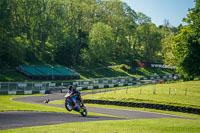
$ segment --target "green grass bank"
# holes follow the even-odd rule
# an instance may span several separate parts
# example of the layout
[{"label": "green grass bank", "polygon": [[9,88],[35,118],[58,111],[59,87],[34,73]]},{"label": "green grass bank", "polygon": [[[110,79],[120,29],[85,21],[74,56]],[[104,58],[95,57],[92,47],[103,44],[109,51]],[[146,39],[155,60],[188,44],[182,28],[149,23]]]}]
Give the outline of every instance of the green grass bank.
[{"label": "green grass bank", "polygon": [[109,101],[118,101],[127,102],[146,103],[159,104],[170,105],[187,107],[200,108],[200,81],[190,81],[188,82],[181,82],[166,84],[158,84],[154,85],[138,86],[128,87],[126,88],[128,89],[109,92],[94,94],[83,96],[84,99],[104,100]]},{"label": "green grass bank", "polygon": [[[86,70],[74,69],[76,71],[81,74],[80,75],[81,79],[100,78],[110,77],[129,76],[137,78],[139,77],[150,76],[155,74],[155,73],[159,75],[163,75],[171,73],[174,73],[174,70],[157,68],[138,68],[133,70],[129,68],[131,67],[123,64],[121,65],[119,65],[107,67],[103,67],[90,70]],[[0,71],[0,82],[23,82],[40,81],[38,80],[33,80],[18,72],[17,72],[14,67],[13,69],[6,70],[4,71]]]},{"label": "green grass bank", "polygon": [[151,119],[131,120],[126,120],[108,121],[94,122],[74,123],[62,124],[46,126],[28,127],[15,129],[5,130],[0,130],[1,133],[9,133],[13,132],[18,133],[24,132],[33,133],[37,132],[38,133],[90,133],[140,133],[198,133],[200,130],[200,120],[185,119],[172,119],[167,118],[163,119]]}]

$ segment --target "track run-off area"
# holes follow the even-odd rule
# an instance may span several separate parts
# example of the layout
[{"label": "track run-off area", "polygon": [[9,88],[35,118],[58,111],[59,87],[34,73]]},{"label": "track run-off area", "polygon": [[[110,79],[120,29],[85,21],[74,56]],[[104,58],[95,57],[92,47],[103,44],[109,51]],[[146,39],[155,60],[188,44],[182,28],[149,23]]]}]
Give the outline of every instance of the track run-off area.
[{"label": "track run-off area", "polygon": [[[52,125],[64,123],[82,122],[93,121],[117,120],[134,119],[149,119],[170,118],[183,118],[185,117],[180,117],[178,116],[165,114],[149,112],[145,111],[137,111],[125,109],[113,109],[109,108],[93,107],[86,106],[88,111],[88,115],[87,117],[83,117],[79,114],[74,114],[68,113],[67,109],[65,113],[45,112],[23,111],[18,111],[0,112],[0,130],[17,128],[26,127],[38,126],[47,125]],[[45,104],[43,103],[45,99],[50,99],[50,101],[60,100],[64,99],[64,93],[54,93],[56,94],[51,94],[40,96],[31,96],[14,98],[11,100],[29,103],[40,104],[46,106],[53,106],[57,107],[64,108],[64,104]],[[118,117],[114,117],[98,116],[90,115],[90,112],[108,115],[116,116]],[[84,96],[92,92],[84,92],[80,93]]]}]

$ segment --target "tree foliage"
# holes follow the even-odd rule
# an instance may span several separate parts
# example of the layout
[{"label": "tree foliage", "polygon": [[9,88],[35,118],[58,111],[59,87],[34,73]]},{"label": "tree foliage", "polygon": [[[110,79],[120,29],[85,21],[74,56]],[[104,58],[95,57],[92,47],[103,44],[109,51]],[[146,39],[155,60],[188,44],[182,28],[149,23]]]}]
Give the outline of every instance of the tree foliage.
[{"label": "tree foliage", "polygon": [[15,66],[22,64],[26,64],[45,63],[50,64],[54,63],[71,67],[79,65],[86,66],[94,66],[97,64],[105,65],[112,61],[116,62],[135,61],[139,56],[140,61],[145,61],[149,62],[158,60],[162,55],[158,53],[161,51],[161,35],[159,29],[155,25],[151,23],[151,18],[141,13],[137,13],[126,4],[118,0],[111,0],[107,1],[101,0],[0,0],[0,7],[0,67]]},{"label": "tree foliage", "polygon": [[187,26],[183,26],[180,30],[179,32],[181,32],[176,36],[175,37],[175,50],[174,48],[176,59],[177,59],[178,71],[182,74],[186,76],[195,76],[200,75],[200,0],[196,0],[196,3],[195,8],[192,8],[189,13],[186,19],[185,17],[184,20],[185,21],[189,24]]},{"label": "tree foliage", "polygon": [[157,28],[154,24],[148,23],[143,23],[143,24],[137,27],[138,35],[137,34],[138,38],[138,42],[140,46],[141,45],[140,49],[141,53],[141,55],[144,61],[149,62],[155,62],[156,60],[157,52],[160,51],[161,51],[161,35]]}]

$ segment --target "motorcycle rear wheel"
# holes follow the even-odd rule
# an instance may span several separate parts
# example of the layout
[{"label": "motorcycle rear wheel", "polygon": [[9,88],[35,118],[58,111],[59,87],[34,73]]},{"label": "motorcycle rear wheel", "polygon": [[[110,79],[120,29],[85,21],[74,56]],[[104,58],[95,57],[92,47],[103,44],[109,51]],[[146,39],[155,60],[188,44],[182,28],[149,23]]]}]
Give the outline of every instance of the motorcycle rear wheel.
[{"label": "motorcycle rear wheel", "polygon": [[72,111],[73,109],[73,103],[71,99],[66,99],[65,103],[65,107],[68,111]]}]

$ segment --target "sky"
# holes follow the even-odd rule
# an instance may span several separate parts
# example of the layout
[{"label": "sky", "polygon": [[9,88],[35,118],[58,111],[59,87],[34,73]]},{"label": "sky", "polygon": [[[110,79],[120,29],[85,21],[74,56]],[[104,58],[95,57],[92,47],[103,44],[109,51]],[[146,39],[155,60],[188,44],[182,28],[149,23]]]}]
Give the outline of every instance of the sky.
[{"label": "sky", "polygon": [[149,17],[151,17],[152,23],[156,24],[157,26],[165,24],[164,23],[164,19],[166,19],[169,21],[170,25],[170,26],[174,26],[176,27],[182,23],[183,25],[182,19],[187,16],[188,12],[188,9],[191,8],[195,7],[195,3],[194,0],[120,0],[126,3],[136,12],[141,12],[148,16]]}]

